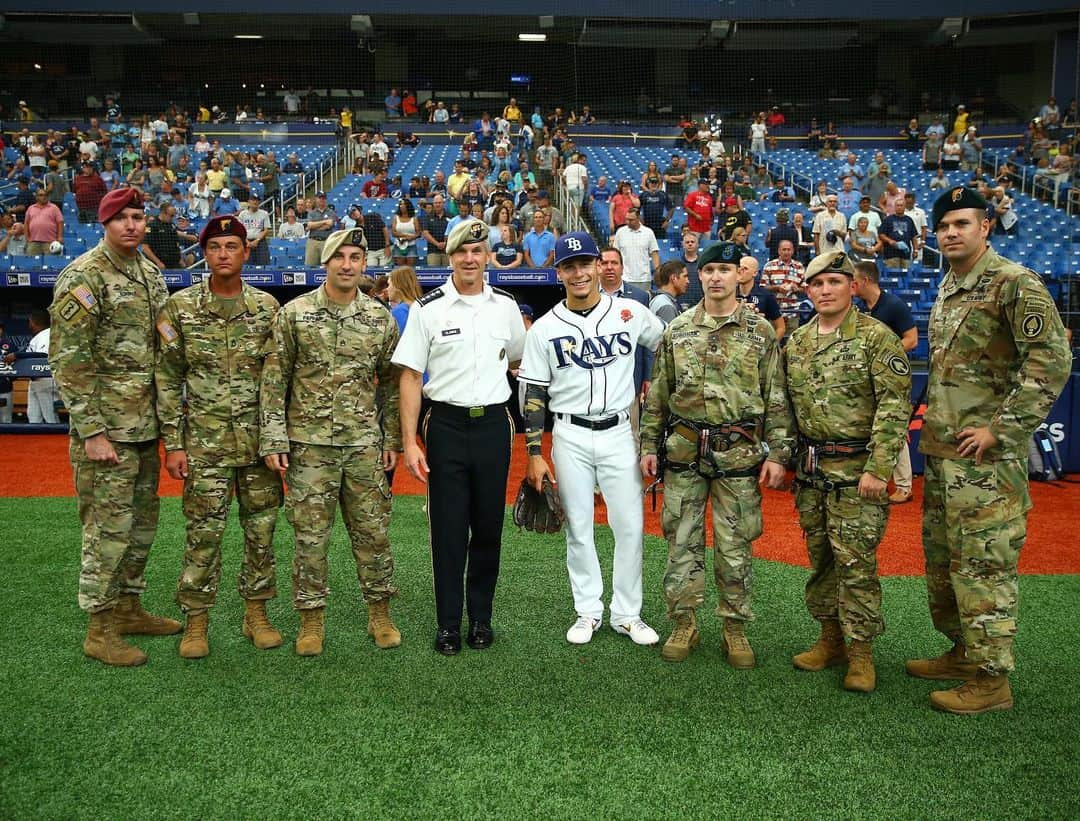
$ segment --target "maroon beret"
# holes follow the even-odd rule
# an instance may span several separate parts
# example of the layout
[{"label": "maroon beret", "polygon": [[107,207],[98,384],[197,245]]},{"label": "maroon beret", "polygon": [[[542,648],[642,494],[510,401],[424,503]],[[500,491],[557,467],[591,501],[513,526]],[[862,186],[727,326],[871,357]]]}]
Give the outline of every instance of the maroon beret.
[{"label": "maroon beret", "polygon": [[108,193],[101,199],[98,209],[98,221],[103,225],[127,207],[143,209],[143,199],[139,190],[134,188],[124,188],[114,190]]},{"label": "maroon beret", "polygon": [[210,239],[223,236],[234,236],[246,242],[247,238],[247,230],[234,215],[216,217],[210,220],[201,232],[199,239],[199,245],[204,249]]}]

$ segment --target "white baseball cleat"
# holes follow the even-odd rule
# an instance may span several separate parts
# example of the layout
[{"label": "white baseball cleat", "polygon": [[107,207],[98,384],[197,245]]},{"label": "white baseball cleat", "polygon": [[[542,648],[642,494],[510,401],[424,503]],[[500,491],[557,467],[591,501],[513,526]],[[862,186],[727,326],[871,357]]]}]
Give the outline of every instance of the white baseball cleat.
[{"label": "white baseball cleat", "polygon": [[594,619],[589,617],[579,616],[575,622],[568,630],[566,636],[566,640],[572,644],[581,645],[589,643],[594,633],[599,627],[602,622],[598,619]]},{"label": "white baseball cleat", "polygon": [[648,646],[658,643],[659,637],[657,633],[640,618],[635,618],[629,622],[622,624],[611,623],[612,629],[619,634],[627,636],[637,645]]}]

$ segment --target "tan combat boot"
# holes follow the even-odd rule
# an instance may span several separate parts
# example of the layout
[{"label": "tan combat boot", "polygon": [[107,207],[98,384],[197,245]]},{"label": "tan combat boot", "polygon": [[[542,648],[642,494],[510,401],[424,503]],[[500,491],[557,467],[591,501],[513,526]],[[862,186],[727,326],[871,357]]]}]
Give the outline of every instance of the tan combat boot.
[{"label": "tan combat boot", "polygon": [[84,655],[112,666],[140,666],[148,660],[146,654],[138,648],[127,643],[117,634],[113,620],[113,609],[90,614],[88,631],[83,644]]},{"label": "tan combat boot", "polygon": [[685,613],[679,613],[676,618],[674,630],[661,649],[661,656],[664,660],[672,662],[680,662],[686,660],[692,651],[700,642],[700,636],[696,624],[696,614],[693,610]]},{"label": "tan combat boot", "polygon": [[178,633],[183,629],[180,622],[173,619],[157,616],[149,613],[143,609],[139,595],[135,594],[122,594],[114,611],[114,623],[118,633],[122,635],[132,634],[158,636],[172,635]]},{"label": "tan combat boot", "polygon": [[959,643],[954,643],[953,647],[945,653],[935,658],[908,660],[905,665],[906,670],[909,675],[923,679],[940,680],[968,680],[975,677],[978,668],[977,664],[968,660],[965,647]]},{"label": "tan combat boot", "polygon": [[843,683],[845,689],[858,692],[873,692],[876,686],[876,673],[873,662],[872,653],[872,645],[870,641],[852,640],[847,652],[849,665]]},{"label": "tan combat boot", "polygon": [[973,678],[950,690],[934,692],[930,694],[930,702],[935,709],[961,715],[973,715],[994,711],[1011,709],[1014,704],[1007,675],[992,675],[979,669]]},{"label": "tan combat boot", "polygon": [[847,659],[843,635],[839,621],[835,620],[822,620],[820,638],[809,650],[793,657],[793,663],[795,667],[806,671],[817,672],[833,666],[843,664]]},{"label": "tan combat boot", "polygon": [[242,632],[245,638],[249,638],[257,649],[272,649],[280,646],[283,641],[281,633],[270,623],[267,615],[265,601],[261,600],[245,600],[245,612],[242,625]]},{"label": "tan combat boot", "polygon": [[400,646],[401,642],[401,635],[391,619],[389,611],[389,598],[368,604],[369,620],[367,630],[368,634],[373,637],[377,647],[381,649],[388,649]]},{"label": "tan combat boot", "polygon": [[183,635],[178,648],[180,657],[187,659],[200,659],[208,656],[210,651],[208,639],[208,611],[188,613]]},{"label": "tan combat boot", "polygon": [[737,669],[752,669],[755,665],[755,654],[745,634],[744,622],[726,617],[724,621],[723,636],[723,647],[729,665]]},{"label": "tan combat boot", "polygon": [[311,656],[320,655],[323,650],[324,628],[324,607],[315,609],[305,609],[299,611],[301,622],[300,631],[295,643],[295,652],[302,656]]}]

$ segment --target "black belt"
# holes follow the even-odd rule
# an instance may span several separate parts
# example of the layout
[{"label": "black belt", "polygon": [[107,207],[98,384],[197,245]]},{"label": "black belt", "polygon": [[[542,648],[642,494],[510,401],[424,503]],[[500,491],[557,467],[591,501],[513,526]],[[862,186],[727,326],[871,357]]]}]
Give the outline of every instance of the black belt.
[{"label": "black belt", "polygon": [[848,487],[854,487],[859,485],[859,480],[832,480],[820,474],[816,474],[807,477],[795,479],[795,484],[800,487],[809,487],[821,491],[828,492]]},{"label": "black belt", "polygon": [[870,448],[870,440],[815,440],[800,435],[799,444],[801,449],[806,450],[813,448],[819,458],[843,458],[862,453],[868,452]]},{"label": "black belt", "polygon": [[566,421],[576,426],[592,430],[599,431],[606,430],[615,427],[623,421],[622,416],[619,414],[599,420],[593,420],[583,417],[571,414],[559,413],[555,415],[561,420]]},{"label": "black belt", "polygon": [[450,418],[466,420],[481,420],[494,414],[505,413],[506,407],[505,403],[482,406],[460,406],[439,402],[431,402],[431,408],[433,413]]}]

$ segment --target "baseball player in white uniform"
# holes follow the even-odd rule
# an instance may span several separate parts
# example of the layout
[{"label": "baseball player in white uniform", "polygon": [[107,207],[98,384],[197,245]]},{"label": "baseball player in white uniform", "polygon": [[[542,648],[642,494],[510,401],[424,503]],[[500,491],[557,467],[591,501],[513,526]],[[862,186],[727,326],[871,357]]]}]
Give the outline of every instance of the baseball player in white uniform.
[{"label": "baseball player in white uniform", "polygon": [[[609,521],[615,538],[610,624],[614,630],[640,645],[655,645],[659,636],[640,617],[642,598],[643,506],[641,477],[636,468],[635,442],[629,419],[629,407],[634,398],[635,349],[639,345],[655,348],[663,335],[663,324],[641,303],[600,293],[597,245],[586,232],[570,232],[557,239],[554,264],[567,296],[528,330],[518,379],[526,383],[525,415],[529,481],[539,490],[545,475],[555,480],[566,514],[567,565],[577,618],[566,634],[570,644],[588,643],[604,617],[603,580],[594,542],[594,487],[598,486],[607,505]],[[546,409],[549,405],[555,417],[552,452],[555,474],[540,451]]]}]

